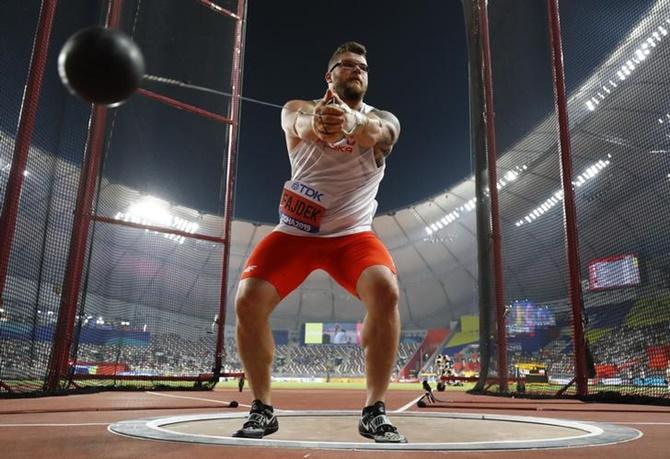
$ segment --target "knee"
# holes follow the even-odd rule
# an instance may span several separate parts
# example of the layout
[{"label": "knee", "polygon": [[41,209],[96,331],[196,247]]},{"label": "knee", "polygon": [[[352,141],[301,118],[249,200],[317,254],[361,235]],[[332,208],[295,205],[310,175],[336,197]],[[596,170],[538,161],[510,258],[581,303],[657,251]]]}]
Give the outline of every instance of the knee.
[{"label": "knee", "polygon": [[253,316],[256,312],[254,309],[254,305],[253,296],[246,294],[238,294],[235,301],[235,310],[237,318],[238,323],[245,323],[251,320]]},{"label": "knee", "polygon": [[370,304],[374,310],[372,312],[378,311],[379,312],[387,313],[396,311],[398,307],[399,297],[399,291],[397,285],[393,282],[384,281],[380,282],[377,282],[369,292],[370,298]]},{"label": "knee", "polygon": [[397,311],[399,298],[399,290],[397,281],[395,275],[386,267],[376,266],[365,269],[359,278],[357,285],[357,290],[361,299],[366,305],[368,312],[373,314],[380,313],[387,313]]},{"label": "knee", "polygon": [[267,320],[272,310],[275,303],[273,298],[270,298],[259,289],[251,287],[244,287],[240,286],[235,302],[235,308],[238,324],[243,325],[247,324],[252,325],[257,323],[262,320]]}]

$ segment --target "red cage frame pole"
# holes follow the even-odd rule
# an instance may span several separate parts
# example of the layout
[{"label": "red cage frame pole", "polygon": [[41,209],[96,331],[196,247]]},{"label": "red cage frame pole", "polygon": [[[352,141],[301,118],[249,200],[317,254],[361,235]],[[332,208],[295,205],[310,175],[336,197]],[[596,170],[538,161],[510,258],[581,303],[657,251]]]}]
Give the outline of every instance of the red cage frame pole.
[{"label": "red cage frame pole", "polygon": [[240,19],[239,13],[235,14],[223,8],[209,0],[197,0],[199,3],[213,11],[222,15],[231,17],[235,19]]},{"label": "red cage frame pole", "polygon": [[138,88],[137,94],[157,101],[186,112],[192,113],[211,120],[225,124],[233,124],[233,119],[214,113],[208,111],[190,104],[171,98],[167,96],[150,91],[143,88]]},{"label": "red cage frame pole", "polygon": [[190,239],[201,240],[222,244],[225,243],[225,239],[219,237],[196,233],[191,233],[171,228],[132,222],[103,216],[94,215],[90,217],[93,221],[124,226],[136,229],[144,229],[149,231],[153,231],[158,233],[175,235]]},{"label": "red cage frame pole", "polygon": [[572,309],[574,341],[575,380],[577,387],[577,395],[585,397],[588,393],[588,383],[586,375],[586,350],[582,320],[583,308],[583,302],[581,292],[581,279],[579,255],[576,210],[572,177],[571,148],[564,66],[559,6],[558,0],[547,0],[554,86],[555,104],[558,120],[561,175],[562,186],[564,194],[564,219],[567,257],[569,272],[569,292]]},{"label": "red cage frame pole", "polygon": [[19,119],[11,168],[6,188],[6,192],[0,218],[0,305],[3,304],[4,291],[13,241],[17,222],[20,199],[29,152],[36,120],[40,95],[47,59],[51,32],[55,15],[57,0],[43,0],[40,12],[26,84]]},{"label": "red cage frame pole", "polygon": [[[69,355],[72,342],[75,320],[88,237],[90,227],[93,202],[100,165],[102,158],[101,153],[105,137],[105,130],[108,110],[106,106],[95,104],[89,120],[88,137],[85,156],[80,177],[71,236],[57,324],[54,336],[54,345],[51,356],[45,390],[56,391],[61,378],[67,375]],[[122,0],[110,0],[106,24],[110,29],[119,25]]]},{"label": "red cage frame pole", "polygon": [[500,222],[499,200],[497,186],[497,158],[495,116],[493,93],[493,84],[488,13],[488,0],[478,0],[479,5],[482,60],[483,72],[483,82],[485,93],[485,121],[487,140],[487,156],[491,211],[491,234],[493,250],[493,263],[495,283],[495,294],[498,360],[498,372],[500,392],[508,392],[507,346],[505,320],[503,267],[502,252],[502,240]]},{"label": "red cage frame pole", "polygon": [[232,224],[236,171],[236,163],[239,123],[241,86],[242,58],[244,40],[246,9],[246,0],[238,0],[237,11],[237,20],[235,34],[235,44],[231,74],[232,90],[232,96],[229,116],[233,121],[230,131],[228,147],[225,196],[224,223],[224,236],[225,240],[222,267],[220,302],[214,369],[214,376],[216,377],[221,374],[224,349],[224,333],[226,318],[229,261],[230,255],[230,247],[232,239],[230,236]]}]

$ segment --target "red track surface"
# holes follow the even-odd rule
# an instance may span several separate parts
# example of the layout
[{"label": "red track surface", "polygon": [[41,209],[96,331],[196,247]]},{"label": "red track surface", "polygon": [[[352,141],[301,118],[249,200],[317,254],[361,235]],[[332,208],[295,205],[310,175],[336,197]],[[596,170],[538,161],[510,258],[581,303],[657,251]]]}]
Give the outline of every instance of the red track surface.
[{"label": "red track surface", "polygon": [[[622,444],[610,446],[540,451],[483,452],[377,452],[310,450],[209,446],[135,439],[118,436],[107,431],[107,424],[122,420],[174,415],[246,410],[242,407],[231,409],[218,402],[234,400],[248,405],[252,397],[247,389],[242,394],[229,390],[212,392],[160,392],[168,397],[142,392],[112,392],[88,395],[0,400],[0,456],[4,458],[190,458],[329,458],[426,458],[445,457],[470,458],[581,458],[604,457],[608,459],[670,458],[670,408],[657,406],[587,403],[571,400],[524,400],[470,395],[454,392],[439,393],[439,397],[448,401],[449,408],[438,410],[451,412],[504,414],[621,423],[644,432],[642,439]],[[331,409],[345,410],[360,409],[364,398],[363,390],[275,390],[273,403],[275,407],[285,409]],[[396,391],[388,393],[387,404],[389,410],[397,409],[421,395],[417,392]],[[420,410],[414,406],[410,410]]]}]

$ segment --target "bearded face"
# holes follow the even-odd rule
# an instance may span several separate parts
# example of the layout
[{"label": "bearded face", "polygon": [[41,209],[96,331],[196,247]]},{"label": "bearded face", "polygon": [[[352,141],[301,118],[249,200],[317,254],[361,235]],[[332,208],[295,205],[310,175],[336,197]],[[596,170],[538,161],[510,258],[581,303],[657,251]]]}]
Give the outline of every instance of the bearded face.
[{"label": "bearded face", "polygon": [[344,100],[355,101],[362,100],[367,90],[367,81],[364,81],[358,77],[353,76],[346,80],[335,80],[333,86],[334,91]]},{"label": "bearded face", "polygon": [[332,89],[345,101],[349,101],[354,102],[362,100],[368,88],[368,69],[365,57],[352,53],[343,53],[327,75],[327,81],[332,84]]}]

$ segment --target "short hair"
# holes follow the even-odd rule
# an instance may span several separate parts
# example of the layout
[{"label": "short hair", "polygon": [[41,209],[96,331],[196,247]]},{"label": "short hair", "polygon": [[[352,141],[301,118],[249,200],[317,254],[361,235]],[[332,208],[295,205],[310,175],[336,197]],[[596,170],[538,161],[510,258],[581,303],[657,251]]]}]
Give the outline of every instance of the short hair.
[{"label": "short hair", "polygon": [[351,41],[345,43],[341,45],[335,50],[330,59],[328,65],[328,71],[330,71],[332,67],[338,60],[340,55],[348,52],[360,55],[366,57],[367,50],[365,46],[357,42]]}]

